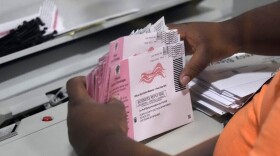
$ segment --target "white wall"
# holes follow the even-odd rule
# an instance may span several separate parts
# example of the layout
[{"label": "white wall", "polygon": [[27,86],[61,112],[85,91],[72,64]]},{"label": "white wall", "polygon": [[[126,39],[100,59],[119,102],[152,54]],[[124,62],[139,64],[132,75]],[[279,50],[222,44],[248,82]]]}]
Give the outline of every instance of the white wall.
[{"label": "white wall", "polygon": [[272,2],[278,1],[276,0],[234,0],[233,3],[233,16],[239,15],[240,14],[244,12],[260,6],[271,3]]}]

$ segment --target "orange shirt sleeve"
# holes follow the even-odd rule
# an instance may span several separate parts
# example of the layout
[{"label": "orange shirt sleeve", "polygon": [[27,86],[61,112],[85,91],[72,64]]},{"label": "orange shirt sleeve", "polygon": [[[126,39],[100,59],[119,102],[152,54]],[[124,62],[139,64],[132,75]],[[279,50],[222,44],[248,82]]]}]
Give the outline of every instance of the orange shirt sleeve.
[{"label": "orange shirt sleeve", "polygon": [[234,115],[225,128],[221,134],[217,142],[214,153],[214,156],[249,156],[247,155],[254,156],[270,156],[280,155],[280,92],[280,72],[273,78],[269,84],[265,84],[262,88],[259,93],[257,93],[249,103]]}]

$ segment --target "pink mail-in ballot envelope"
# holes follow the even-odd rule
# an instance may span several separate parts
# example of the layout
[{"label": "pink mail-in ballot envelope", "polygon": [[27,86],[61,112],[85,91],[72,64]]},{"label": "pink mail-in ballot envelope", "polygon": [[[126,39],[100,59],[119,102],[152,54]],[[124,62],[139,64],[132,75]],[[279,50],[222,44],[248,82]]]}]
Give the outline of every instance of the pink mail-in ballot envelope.
[{"label": "pink mail-in ballot envelope", "polygon": [[[116,40],[111,42],[109,47],[110,51],[108,55],[106,66],[110,67],[115,64],[122,60],[134,55],[138,54],[142,52],[150,51],[158,47],[162,46],[176,43],[180,41],[180,38],[177,32],[177,30],[168,30],[166,31],[149,33],[147,34],[134,35],[130,36],[126,36],[119,38]],[[101,100],[100,101],[101,103],[106,102],[106,99],[108,99],[108,83],[110,79],[110,69],[106,71],[104,79],[106,83],[103,83]]]},{"label": "pink mail-in ballot envelope", "polygon": [[[109,97],[117,97],[124,103],[126,110],[129,130],[128,131],[128,136],[136,141],[140,141],[164,132],[178,127],[191,122],[193,119],[193,113],[191,103],[190,94],[188,88],[179,84],[179,75],[183,68],[185,59],[184,54],[184,46],[178,54],[178,46],[174,46],[177,47],[177,52],[174,48],[160,47],[152,51],[129,57],[110,67]],[[176,55],[172,54],[172,53],[176,52]]]}]

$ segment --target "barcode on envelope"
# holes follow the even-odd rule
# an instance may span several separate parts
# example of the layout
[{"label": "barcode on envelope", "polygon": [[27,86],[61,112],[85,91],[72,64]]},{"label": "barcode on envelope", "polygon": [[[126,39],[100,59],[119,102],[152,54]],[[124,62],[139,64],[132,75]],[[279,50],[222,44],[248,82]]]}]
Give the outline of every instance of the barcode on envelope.
[{"label": "barcode on envelope", "polygon": [[183,57],[185,56],[178,58],[173,60],[173,64],[174,78],[175,92],[181,91],[186,89],[186,86],[181,85],[180,81],[179,80],[180,74],[183,69]]},{"label": "barcode on envelope", "polygon": [[176,59],[176,58],[184,56],[185,51],[184,50],[184,44],[183,42],[179,42],[181,43],[177,43],[176,45],[169,45],[165,47],[163,47],[163,55],[170,57],[174,58],[172,59]]},{"label": "barcode on envelope", "polygon": [[182,41],[181,43],[177,43],[177,44],[173,46],[169,46],[167,47],[168,55],[169,57],[176,58],[179,56],[179,57],[184,56],[184,45]]},{"label": "barcode on envelope", "polygon": [[161,21],[159,24],[154,26],[154,28],[156,31],[157,32],[162,31],[162,30],[163,25]]},{"label": "barcode on envelope", "polygon": [[164,31],[160,31],[162,32],[158,32],[157,35],[157,40],[161,40],[162,43],[168,44],[177,43],[178,41],[179,40],[177,31],[170,31],[166,32]]}]

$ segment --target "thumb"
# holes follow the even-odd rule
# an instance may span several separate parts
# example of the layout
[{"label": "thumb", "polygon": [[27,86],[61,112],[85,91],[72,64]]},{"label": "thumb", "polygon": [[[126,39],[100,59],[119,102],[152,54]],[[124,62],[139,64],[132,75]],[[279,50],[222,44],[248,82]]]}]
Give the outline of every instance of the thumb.
[{"label": "thumb", "polygon": [[199,47],[197,47],[197,48],[189,62],[187,63],[186,64],[182,72],[181,71],[180,80],[181,84],[185,86],[195,77],[202,71],[204,70],[211,61],[211,57],[206,55],[205,48],[201,46]]},{"label": "thumb", "polygon": [[117,105],[115,104],[123,106],[123,103],[119,100],[116,98],[110,98],[107,104],[110,104]]}]

